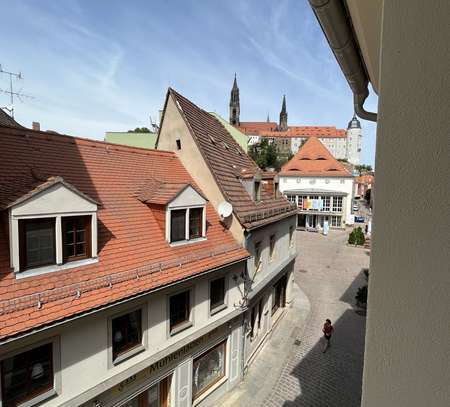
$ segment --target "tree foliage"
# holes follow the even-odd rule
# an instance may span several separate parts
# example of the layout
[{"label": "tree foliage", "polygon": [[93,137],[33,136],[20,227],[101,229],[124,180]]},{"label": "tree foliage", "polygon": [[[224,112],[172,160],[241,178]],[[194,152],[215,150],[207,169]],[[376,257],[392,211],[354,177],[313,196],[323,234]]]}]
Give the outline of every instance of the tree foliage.
[{"label": "tree foliage", "polygon": [[146,127],[142,127],[140,128],[138,127],[133,130],[128,130],[128,133],[150,133],[150,130]]},{"label": "tree foliage", "polygon": [[356,227],[358,228],[353,229],[349,236],[348,241],[349,244],[357,246],[358,245],[363,245],[365,242],[365,237],[361,227]]},{"label": "tree foliage", "polygon": [[358,171],[359,175],[360,175],[366,172],[372,172],[373,170],[371,165],[362,164],[360,165],[355,165],[355,170]]}]

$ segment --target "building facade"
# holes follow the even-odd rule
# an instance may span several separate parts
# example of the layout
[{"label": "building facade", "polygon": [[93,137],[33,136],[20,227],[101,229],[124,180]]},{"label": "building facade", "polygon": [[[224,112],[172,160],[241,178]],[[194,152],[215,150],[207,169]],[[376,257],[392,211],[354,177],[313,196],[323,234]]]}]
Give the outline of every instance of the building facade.
[{"label": "building facade", "polygon": [[280,190],[298,209],[297,222],[297,228],[309,230],[325,229],[327,225],[332,228],[343,228],[347,222],[350,222],[350,216],[352,212],[353,192],[353,176],[341,163],[336,160],[319,140],[313,137],[308,140],[291,160],[282,167],[279,174]]},{"label": "building facade", "polygon": [[214,117],[172,89],[169,89],[166,99],[163,119],[157,144],[158,149],[174,151],[183,164],[189,169],[195,181],[208,196],[213,206],[219,210],[225,205],[231,210],[221,218],[223,224],[252,256],[247,262],[247,271],[240,277],[244,287],[242,306],[245,310],[243,321],[243,345],[244,354],[242,371],[247,369],[278,320],[292,301],[293,269],[296,255],[295,236],[296,209],[283,197],[278,194],[278,180],[274,173],[263,173],[241,148],[224,126]]},{"label": "building facade", "polygon": [[0,126],[0,226],[0,270],[2,277],[0,292],[0,396],[2,406],[126,406],[185,407],[210,403],[211,398],[218,397],[240,381],[244,360],[242,345],[244,276],[250,255],[223,225],[212,204],[174,153],[128,147],[26,129]]},{"label": "building facade", "polygon": [[112,143],[135,147],[139,147],[143,148],[154,149],[156,141],[157,134],[153,132],[105,132],[105,141]]},{"label": "building facade", "polygon": [[290,154],[295,155],[303,144],[311,137],[317,137],[328,149],[336,159],[343,159],[354,165],[360,164],[361,160],[362,138],[362,130],[359,120],[354,116],[350,121],[346,130],[337,128],[333,126],[296,126],[288,125],[288,115],[285,95],[283,96],[279,122],[270,122],[268,117],[266,122],[244,122],[240,121],[239,90],[237,86],[237,81],[235,76],[231,93],[230,104],[230,122],[249,137],[249,144],[253,145],[259,142],[261,138],[268,138],[276,143],[281,156],[286,157]]}]

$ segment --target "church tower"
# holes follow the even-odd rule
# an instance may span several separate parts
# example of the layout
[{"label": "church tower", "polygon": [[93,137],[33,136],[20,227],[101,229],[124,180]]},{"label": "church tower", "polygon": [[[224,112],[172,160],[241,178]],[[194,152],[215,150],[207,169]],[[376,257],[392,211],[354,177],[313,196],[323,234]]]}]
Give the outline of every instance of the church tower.
[{"label": "church tower", "polygon": [[346,157],[349,162],[354,165],[359,165],[361,160],[362,134],[361,124],[354,113],[353,117],[348,124],[346,135]]},{"label": "church tower", "polygon": [[235,126],[239,126],[240,124],[240,112],[239,89],[237,83],[236,74],[235,74],[233,86],[231,93],[229,108],[230,110],[229,123]]},{"label": "church tower", "polygon": [[285,131],[289,128],[288,127],[287,121],[288,117],[286,106],[286,100],[285,95],[283,95],[282,108],[280,113],[279,126],[279,131]]}]

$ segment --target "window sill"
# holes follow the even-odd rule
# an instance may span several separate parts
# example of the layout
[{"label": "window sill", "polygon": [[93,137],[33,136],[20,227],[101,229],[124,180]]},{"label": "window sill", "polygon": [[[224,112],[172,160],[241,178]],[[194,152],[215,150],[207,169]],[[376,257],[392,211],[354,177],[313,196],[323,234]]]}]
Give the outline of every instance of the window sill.
[{"label": "window sill", "polygon": [[70,262],[60,265],[52,265],[40,267],[32,269],[28,269],[23,271],[19,271],[15,273],[16,279],[20,279],[44,274],[54,272],[75,268],[97,263],[99,262],[98,256],[94,258],[84,259]]},{"label": "window sill", "polygon": [[115,366],[132,357],[144,351],[145,351],[145,349],[144,345],[140,344],[135,347],[131,349],[116,357],[113,361],[113,365]]},{"label": "window sill", "polygon": [[41,403],[42,402],[48,399],[57,395],[57,392],[55,388],[53,388],[41,394],[36,396],[31,399],[18,404],[17,406],[20,407],[31,407]]},{"label": "window sill", "polygon": [[211,309],[210,310],[210,316],[212,316],[222,311],[227,308],[227,304],[224,303],[224,304],[216,306],[215,308]]},{"label": "window sill", "polygon": [[193,322],[191,321],[188,321],[181,323],[170,330],[170,336],[173,336],[193,326]]},{"label": "window sill", "polygon": [[202,237],[198,238],[189,240],[185,240],[174,242],[169,243],[171,247],[174,247],[182,245],[186,245],[195,243],[203,241],[207,240],[206,239],[206,237]]}]

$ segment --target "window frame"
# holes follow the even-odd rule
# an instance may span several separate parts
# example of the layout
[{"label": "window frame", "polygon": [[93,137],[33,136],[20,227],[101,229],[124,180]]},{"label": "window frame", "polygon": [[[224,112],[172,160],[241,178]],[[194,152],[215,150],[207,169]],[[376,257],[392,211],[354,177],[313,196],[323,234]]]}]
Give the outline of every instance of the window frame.
[{"label": "window frame", "polygon": [[[214,278],[209,280],[208,285],[209,289],[209,293],[208,297],[209,301],[209,315],[212,316],[220,312],[228,307],[228,279],[226,275],[222,275],[224,276]],[[223,296],[223,300],[222,304],[219,304],[213,307],[212,304],[212,284],[222,279],[224,280],[223,287],[224,292]]]},{"label": "window frame", "polygon": [[36,405],[61,393],[61,369],[60,340],[59,336],[54,336],[39,341],[3,354],[0,357],[0,406],[3,405],[2,399],[3,389],[3,361],[34,349],[48,344],[52,344],[52,362],[51,364],[53,377],[52,386],[48,389],[36,394],[31,398],[22,401],[18,406],[23,407],[31,407]]},{"label": "window frame", "polygon": [[[192,243],[206,239],[206,205],[192,205],[194,206],[189,206],[171,207],[167,208],[167,228],[166,230],[168,243],[172,246],[183,244]],[[181,211],[183,210],[185,211],[185,226],[184,230],[185,238],[182,240],[172,241],[172,211]],[[193,209],[202,209],[201,228],[201,235],[197,237],[190,238],[190,211]]]},{"label": "window frame", "polygon": [[[92,215],[80,215],[82,216],[75,215],[70,216],[61,216],[62,247],[63,263],[67,263],[80,260],[91,258],[92,246],[92,230],[91,232],[92,224]],[[85,236],[85,240],[86,252],[84,255],[80,255],[66,256],[65,252],[66,242],[66,234],[67,230],[64,222],[70,218],[84,218]],[[75,237],[74,244],[77,244]]]},{"label": "window frame", "polygon": [[256,241],[254,245],[254,249],[255,253],[254,258],[254,265],[255,273],[261,271],[262,267],[262,241]]},{"label": "window frame", "polygon": [[[194,304],[195,304],[194,293],[193,287],[189,287],[172,293],[167,296],[167,317],[168,337],[171,337],[193,326],[194,324],[193,316]],[[184,321],[176,323],[175,325],[172,325],[171,320],[171,299],[184,293],[189,293],[188,301],[189,301],[187,313],[187,317]]]},{"label": "window frame", "polygon": [[[130,358],[146,350],[147,317],[147,309],[146,305],[140,305],[109,316],[108,321],[108,342],[110,367],[117,365]],[[140,343],[137,344],[115,355],[114,352],[114,339],[113,320],[135,312],[140,311],[141,316],[140,325]]]},{"label": "window frame", "polygon": [[[56,217],[40,217],[38,218],[31,218],[19,219],[18,223],[19,229],[18,237],[19,241],[19,257],[20,271],[30,270],[57,264],[57,259],[56,252],[57,250],[56,225],[57,220]],[[27,224],[34,223],[32,222],[37,222],[53,224],[52,225],[53,253],[54,261],[30,266],[27,263],[26,231],[25,230]]]}]

